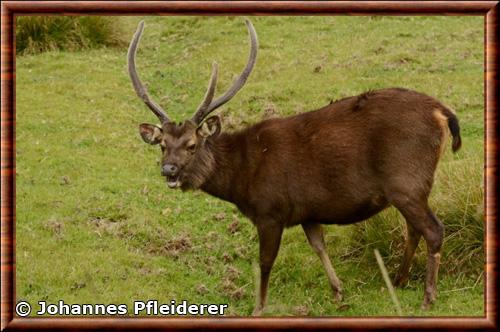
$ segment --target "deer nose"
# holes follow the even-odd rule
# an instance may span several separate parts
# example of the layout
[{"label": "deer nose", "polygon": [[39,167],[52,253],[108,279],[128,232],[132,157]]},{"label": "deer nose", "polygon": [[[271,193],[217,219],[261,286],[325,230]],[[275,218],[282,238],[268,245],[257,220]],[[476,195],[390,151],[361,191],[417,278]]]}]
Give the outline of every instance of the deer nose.
[{"label": "deer nose", "polygon": [[177,171],[178,171],[178,167],[176,165],[170,164],[164,164],[162,168],[162,175],[165,176],[172,176],[176,175]]}]

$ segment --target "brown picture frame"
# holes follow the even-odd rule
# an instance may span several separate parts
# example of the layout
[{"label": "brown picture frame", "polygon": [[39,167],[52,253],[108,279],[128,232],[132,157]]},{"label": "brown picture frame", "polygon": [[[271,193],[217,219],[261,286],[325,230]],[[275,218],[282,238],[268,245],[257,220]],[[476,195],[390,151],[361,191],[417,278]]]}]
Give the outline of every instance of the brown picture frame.
[{"label": "brown picture frame", "polygon": [[[302,329],[332,328],[347,329],[415,329],[440,328],[457,330],[470,329],[497,330],[497,288],[494,281],[498,274],[497,251],[499,245],[497,235],[497,211],[495,194],[497,187],[498,117],[496,93],[498,89],[498,1],[280,1],[82,1],[4,1],[1,5],[1,209],[1,329],[13,330],[36,329],[140,329],[152,328],[159,329],[283,329],[287,328]],[[485,99],[485,213],[486,283],[484,317],[419,317],[366,317],[325,318],[319,317],[292,317],[280,318],[272,317],[252,318],[248,317],[194,318],[128,318],[23,318],[14,316],[15,294],[15,121],[15,16],[32,14],[99,15],[308,15],[482,15],[485,19],[484,87]]]}]

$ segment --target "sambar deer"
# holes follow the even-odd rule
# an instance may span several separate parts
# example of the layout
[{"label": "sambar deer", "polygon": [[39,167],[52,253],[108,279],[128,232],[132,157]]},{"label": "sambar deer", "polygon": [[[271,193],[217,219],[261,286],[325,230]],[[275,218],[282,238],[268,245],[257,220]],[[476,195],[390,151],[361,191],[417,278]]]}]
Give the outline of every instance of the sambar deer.
[{"label": "sambar deer", "polygon": [[443,225],[428,206],[428,199],[433,182],[435,170],[449,131],[452,137],[452,151],[457,151],[461,145],[459,122],[452,110],[433,98],[418,92],[400,88],[381,89],[342,99],[316,110],[289,117],[269,119],[230,133],[222,133],[220,117],[208,115],[231,99],[245,84],[255,64],[258,46],[257,36],[251,21],[245,20],[250,37],[250,56],[244,70],[224,94],[214,100],[218,71],[215,62],[205,96],[192,118],[178,124],[171,121],[164,110],[152,100],[137,74],[135,60],[137,47],[145,24],[140,23],[128,49],[128,70],[136,93],[160,120],[161,125],[141,124],[139,128],[142,139],[147,143],[160,146],[162,151],[161,172],[170,188],[200,189],[218,198],[234,203],[242,213],[250,219],[257,228],[260,248],[260,293],[253,314],[260,315],[265,304],[270,272],[278,252],[284,228],[301,225],[310,244],[321,260],[337,301],[342,299],[342,285],[334,270],[325,247],[322,224],[348,224],[363,221],[392,205],[400,211],[406,220],[408,236],[403,260],[395,281],[396,286],[407,282],[411,261],[421,237],[425,239],[428,252],[423,304],[426,309],[435,301],[437,276],[443,239]]}]

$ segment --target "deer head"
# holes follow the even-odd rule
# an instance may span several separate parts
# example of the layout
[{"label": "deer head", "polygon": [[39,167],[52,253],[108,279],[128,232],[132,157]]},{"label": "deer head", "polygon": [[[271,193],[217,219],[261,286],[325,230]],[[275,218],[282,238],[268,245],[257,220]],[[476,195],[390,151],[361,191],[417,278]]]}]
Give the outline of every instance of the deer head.
[{"label": "deer head", "polygon": [[243,87],[253,68],[256,60],[258,45],[257,36],[253,26],[249,20],[245,20],[250,37],[251,48],[248,61],[244,69],[231,86],[223,95],[214,100],[218,73],[217,63],[213,62],[212,74],[204,97],[191,119],[186,120],[178,124],[171,121],[167,114],[157,103],[152,100],[137,73],[135,60],[138,44],[144,28],[144,21],[140,22],[130,44],[128,52],[128,70],[134,88],[137,94],[156,116],[160,121],[160,125],[143,123],[139,127],[140,135],[145,142],[152,145],[160,145],[162,151],[161,174],[166,177],[167,184],[170,188],[195,189],[202,185],[207,177],[213,172],[214,158],[209,147],[211,141],[218,136],[221,130],[221,124],[218,116],[206,117],[212,112],[230,100]]}]

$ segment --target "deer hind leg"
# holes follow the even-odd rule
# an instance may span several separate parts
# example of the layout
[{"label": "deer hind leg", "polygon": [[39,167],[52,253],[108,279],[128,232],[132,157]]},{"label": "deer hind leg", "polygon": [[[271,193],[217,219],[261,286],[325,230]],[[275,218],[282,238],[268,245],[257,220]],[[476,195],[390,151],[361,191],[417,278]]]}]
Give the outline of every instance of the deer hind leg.
[{"label": "deer hind leg", "polygon": [[328,277],[330,285],[333,291],[336,300],[341,301],[342,299],[342,285],[336,274],[326,250],[324,239],[322,226],[319,224],[302,224],[302,226],[306,235],[310,245],[320,258]]},{"label": "deer hind leg", "polygon": [[266,301],[269,279],[270,273],[279,249],[283,230],[283,227],[278,223],[271,220],[267,220],[256,223],[259,237],[260,265],[260,278],[259,293],[257,296],[257,302],[252,315],[255,316],[260,316],[263,312]]},{"label": "deer hind leg", "polygon": [[393,202],[393,203],[403,215],[408,223],[412,225],[417,232],[421,233],[426,242],[428,254],[427,260],[425,286],[424,293],[424,299],[422,305],[422,309],[429,309],[432,303],[434,303],[437,295],[437,279],[440,260],[441,250],[444,234],[444,227],[427,205],[427,200],[412,200],[407,197]]},{"label": "deer hind leg", "polygon": [[421,233],[416,230],[411,224],[407,222],[407,233],[406,246],[402,262],[394,281],[394,286],[399,287],[403,286],[407,283],[409,276],[409,272],[411,265],[412,260],[414,256],[416,249],[421,238]]}]

